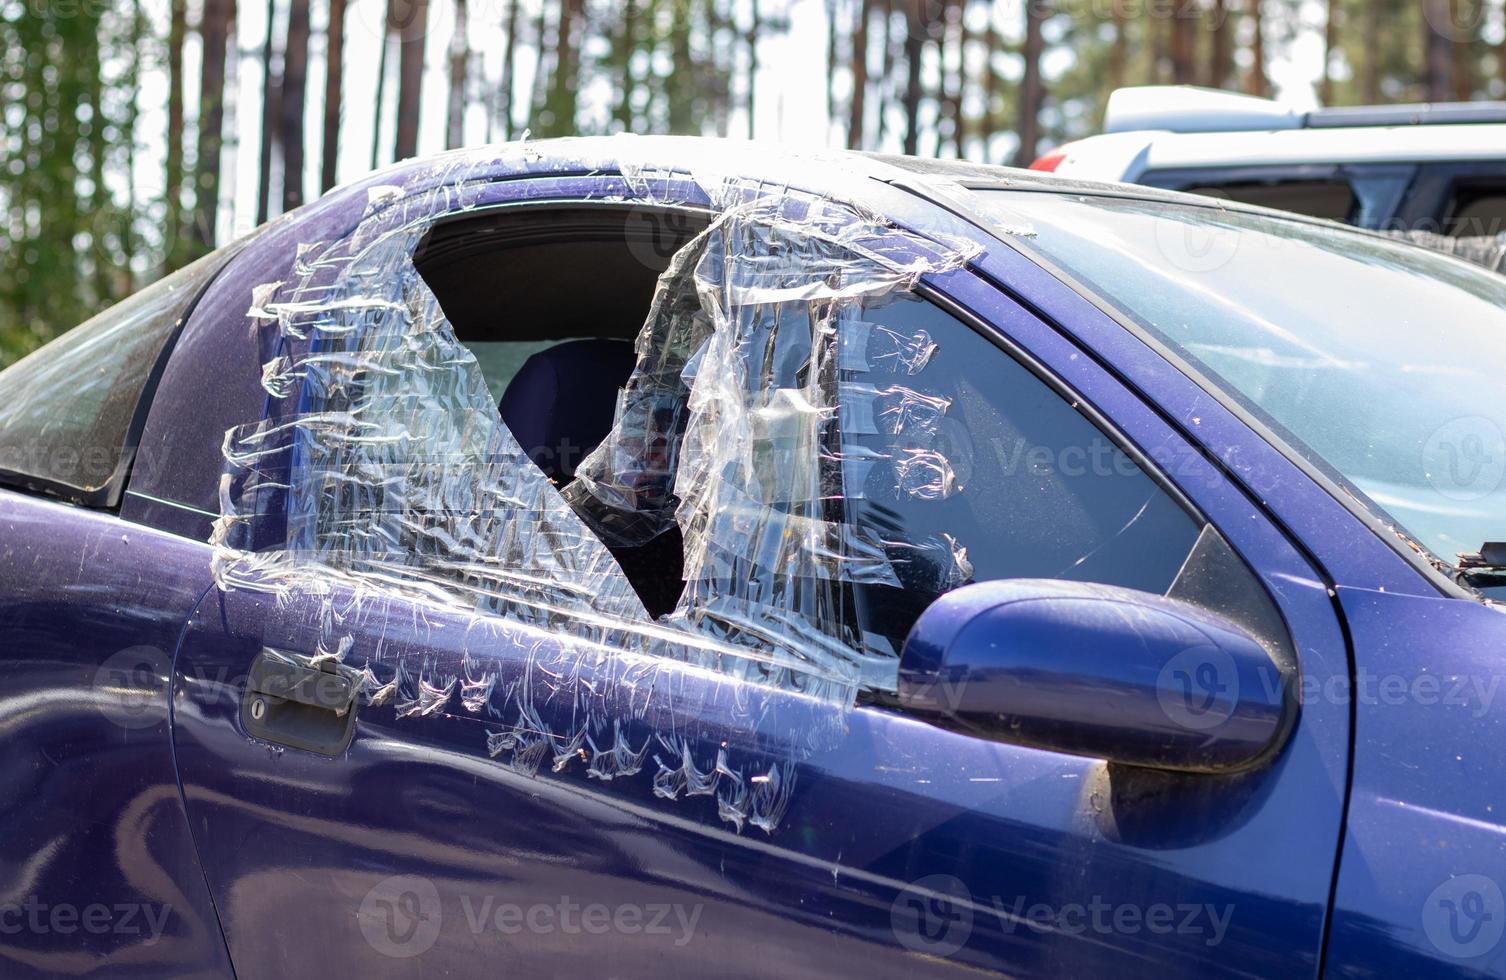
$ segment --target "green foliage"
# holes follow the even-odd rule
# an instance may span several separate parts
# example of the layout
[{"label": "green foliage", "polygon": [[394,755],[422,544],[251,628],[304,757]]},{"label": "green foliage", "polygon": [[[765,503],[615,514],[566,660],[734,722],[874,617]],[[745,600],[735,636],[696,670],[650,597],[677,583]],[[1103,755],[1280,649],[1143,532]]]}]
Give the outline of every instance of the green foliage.
[{"label": "green foliage", "polygon": [[[1013,155],[1020,105],[1025,10],[1044,12],[1040,150],[1098,131],[1107,95],[1115,86],[1166,83],[1179,76],[1206,85],[1259,88],[1253,27],[1259,14],[1263,58],[1280,60],[1301,35],[1322,34],[1324,10],[1334,8],[1333,103],[1416,101],[1443,89],[1456,99],[1506,96],[1506,44],[1497,40],[1501,0],[1031,0],[1005,4],[994,0],[510,0],[494,39],[512,55],[531,45],[537,77],[512,89],[520,103],[512,118],[537,136],[620,131],[727,135],[732,117],[753,111],[759,40],[791,29],[793,5],[823,5],[831,19],[825,93],[834,140],[844,140],[852,111],[851,79],[866,75],[863,146],[892,148],[914,128],[920,152],[960,153],[991,163]],[[204,171],[197,147],[251,143],[245,117],[241,133],[183,132],[180,101],[177,133],[140,130],[138,101],[145,73],[167,76],[173,63],[187,88],[199,83],[181,72],[185,36],[210,34],[203,1],[156,0],[146,18],[141,0],[0,0],[0,367],[210,247],[194,217]],[[168,147],[161,175],[139,175],[136,140]],[[464,99],[496,99],[500,80],[474,77]],[[173,199],[137,200],[138,187],[176,187]],[[866,72],[853,72],[853,52],[867,48]],[[1429,35],[1425,7],[1444,29]],[[163,153],[142,154],[161,168]],[[853,36],[865,15],[869,34]]]},{"label": "green foliage", "polygon": [[133,3],[121,10],[80,0],[72,3],[0,2],[0,167],[0,365],[8,363],[136,289],[131,263],[140,245],[129,182],[120,178],[132,172],[138,34],[142,22]]}]

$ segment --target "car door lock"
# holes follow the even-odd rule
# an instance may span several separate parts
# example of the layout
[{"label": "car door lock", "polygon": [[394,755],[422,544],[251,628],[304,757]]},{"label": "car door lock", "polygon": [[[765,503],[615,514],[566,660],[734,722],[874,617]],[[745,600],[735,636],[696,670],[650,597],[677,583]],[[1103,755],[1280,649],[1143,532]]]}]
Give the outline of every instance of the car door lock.
[{"label": "car door lock", "polygon": [[241,704],[242,726],[250,736],[330,756],[342,754],[353,736],[360,674],[350,667],[327,658],[318,659],[265,647],[252,663]]}]

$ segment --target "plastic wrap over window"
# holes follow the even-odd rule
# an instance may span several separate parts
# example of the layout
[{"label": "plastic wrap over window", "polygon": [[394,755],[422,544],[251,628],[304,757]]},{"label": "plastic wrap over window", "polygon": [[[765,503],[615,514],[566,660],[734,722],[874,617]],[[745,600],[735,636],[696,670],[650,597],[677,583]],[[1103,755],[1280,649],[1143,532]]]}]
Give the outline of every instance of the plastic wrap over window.
[{"label": "plastic wrap over window", "polygon": [[[933,446],[947,399],[907,388],[906,379],[922,370],[936,347],[927,334],[905,335],[861,318],[864,308],[912,287],[922,273],[955,265],[962,254],[886,229],[825,202],[787,194],[737,205],[677,256],[664,276],[637,349],[639,362],[623,393],[613,433],[581,465],[564,495],[612,547],[636,547],[676,529],[683,535],[686,590],[668,621],[723,643],[758,650],[792,642],[797,655],[845,682],[891,688],[894,650],[873,656],[857,619],[850,589],[861,584],[901,586],[896,566],[914,560],[917,542],[890,540],[884,529],[846,519],[842,502],[862,497],[874,486],[921,499],[945,497],[956,489],[949,460]],[[961,584],[971,575],[963,546],[949,541],[919,543],[942,551],[936,592]]]},{"label": "plastic wrap over window", "polygon": [[[637,366],[619,400],[613,431],[561,492],[529,458],[502,422],[479,366],[412,265],[415,248],[436,219],[472,207],[481,195],[457,163],[430,193],[373,192],[366,216],[348,237],[302,246],[290,278],[255,289],[250,316],[270,335],[263,377],[268,413],[226,433],[214,572],[222,589],[326,598],[341,609],[320,618],[319,654],[344,660],[351,651],[350,624],[378,618],[395,603],[438,603],[470,618],[472,633],[498,648],[530,650],[529,675],[549,677],[555,697],[574,698],[588,722],[571,731],[550,731],[529,684],[502,685],[478,645],[460,668],[441,669],[418,653],[361,649],[367,704],[396,703],[400,714],[470,713],[488,720],[487,751],[530,770],[587,757],[592,777],[610,780],[656,764],[655,791],[665,797],[716,792],[724,820],[772,827],[788,796],[778,774],[789,758],[694,759],[682,729],[705,705],[654,706],[676,682],[654,680],[659,666],[688,667],[724,680],[727,711],[757,707],[736,689],[751,682],[840,712],[864,683],[893,686],[894,658],[875,664],[851,612],[854,583],[899,583],[897,565],[930,548],[945,588],[968,579],[965,549],[954,541],[887,543],[882,529],[844,522],[841,502],[879,483],[919,497],[951,493],[952,475],[928,434],[946,412],[946,401],[905,387],[935,349],[927,335],[905,335],[861,319],[863,304],[911,289],[922,275],[956,269],[970,256],[965,246],[920,238],[828,200],[723,180],[704,194],[723,210],[708,230],[673,257],[637,342]],[[614,554],[672,531],[682,534],[685,592],[668,616],[650,617]],[[647,693],[612,710],[600,700],[614,683]],[[815,720],[799,739],[782,732],[782,744],[810,745]],[[632,174],[639,200],[659,181]],[[883,432],[878,449],[855,436]]]}]

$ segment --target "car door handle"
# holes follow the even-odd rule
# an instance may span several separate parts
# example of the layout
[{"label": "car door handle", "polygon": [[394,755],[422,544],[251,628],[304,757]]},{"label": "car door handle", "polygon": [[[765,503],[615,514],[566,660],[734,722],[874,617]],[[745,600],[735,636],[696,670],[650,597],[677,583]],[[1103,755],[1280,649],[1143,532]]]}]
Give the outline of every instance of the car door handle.
[{"label": "car door handle", "polygon": [[354,669],[326,658],[318,659],[265,647],[252,662],[241,704],[242,726],[250,736],[330,756],[342,754],[353,736],[360,676]]}]

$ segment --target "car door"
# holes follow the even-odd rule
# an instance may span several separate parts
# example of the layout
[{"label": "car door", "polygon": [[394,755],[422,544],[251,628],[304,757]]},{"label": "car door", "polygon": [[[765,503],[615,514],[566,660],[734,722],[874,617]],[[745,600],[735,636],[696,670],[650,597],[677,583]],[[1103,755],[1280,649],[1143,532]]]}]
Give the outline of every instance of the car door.
[{"label": "car door", "polygon": [[1307,679],[1348,676],[1342,638],[1324,582],[1259,507],[1097,363],[1004,293],[922,239],[813,219],[806,201],[736,223],[714,255],[774,277],[710,290],[723,337],[759,337],[756,372],[742,343],[640,347],[639,371],[670,392],[682,381],[711,400],[623,402],[598,485],[663,504],[658,435],[688,440],[673,473],[686,520],[686,595],[669,620],[648,619],[604,540],[632,522],[588,521],[546,482],[496,419],[482,382],[402,250],[307,260],[309,287],[263,307],[287,342],[268,359],[266,417],[227,433],[216,580],[192,616],[175,665],[175,748],[190,820],[238,976],[532,972],[551,974],[1100,974],[1316,974],[1342,814],[1348,716],[1339,705],[1306,705],[1281,756],[1259,770],[1229,777],[1159,774],[943,731],[895,710],[882,681],[924,599],[979,576],[1073,577],[1195,597],[1183,573],[1216,555],[1222,584],[1257,595]]},{"label": "car door", "polygon": [[135,443],[160,363],[196,299],[235,251],[231,248],[204,259],[92,319],[0,374],[0,706],[4,743],[0,813],[0,974],[9,977],[231,976],[223,939],[193,848],[173,766],[169,693],[172,654],[187,618],[212,581],[207,546],[128,521],[114,511],[132,464],[145,467]]}]

